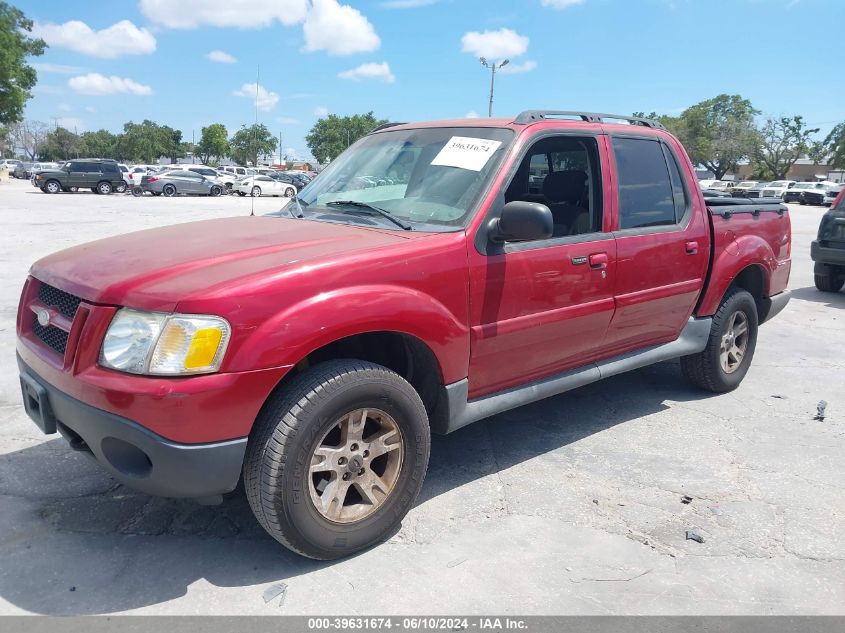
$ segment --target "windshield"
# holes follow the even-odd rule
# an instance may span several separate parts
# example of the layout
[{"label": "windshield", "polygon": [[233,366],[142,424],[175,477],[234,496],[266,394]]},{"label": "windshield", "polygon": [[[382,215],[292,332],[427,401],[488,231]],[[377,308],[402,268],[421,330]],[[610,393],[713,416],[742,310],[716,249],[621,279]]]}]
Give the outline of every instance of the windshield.
[{"label": "windshield", "polygon": [[756,185],[758,183],[755,181],[745,181],[745,182],[738,183],[737,188],[750,188]]},{"label": "windshield", "polygon": [[[427,225],[424,230],[452,230],[463,225],[489,176],[498,166],[514,135],[510,129],[476,127],[472,128],[428,128],[388,131],[364,137],[330,164],[298,197],[307,212],[331,202],[348,201],[376,206],[410,225]],[[337,216],[337,206],[331,205],[332,220],[356,222],[354,216]]]},{"label": "windshield", "polygon": [[784,187],[788,186],[786,181],[775,181],[771,183],[767,186],[774,188]]}]

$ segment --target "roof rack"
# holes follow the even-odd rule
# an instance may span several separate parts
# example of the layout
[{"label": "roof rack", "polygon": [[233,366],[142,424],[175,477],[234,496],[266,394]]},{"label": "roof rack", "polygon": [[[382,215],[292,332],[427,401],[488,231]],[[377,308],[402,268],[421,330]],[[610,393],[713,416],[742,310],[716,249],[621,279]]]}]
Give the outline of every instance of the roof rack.
[{"label": "roof rack", "polygon": [[637,125],[657,129],[666,129],[663,125],[656,120],[632,116],[588,112],[545,110],[526,110],[521,113],[515,118],[514,123],[521,124],[526,124],[549,118],[564,117],[580,118],[583,121],[595,123],[602,123],[606,119],[624,120],[633,125]]},{"label": "roof rack", "polygon": [[403,122],[389,122],[378,126],[368,133],[373,133],[388,128],[406,124]]}]

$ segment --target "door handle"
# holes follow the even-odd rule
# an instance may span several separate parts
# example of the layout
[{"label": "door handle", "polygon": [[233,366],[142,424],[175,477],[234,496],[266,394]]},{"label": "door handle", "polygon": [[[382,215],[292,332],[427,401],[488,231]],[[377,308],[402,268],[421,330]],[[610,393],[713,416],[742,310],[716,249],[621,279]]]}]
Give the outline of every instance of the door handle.
[{"label": "door handle", "polygon": [[693,255],[697,254],[698,250],[698,241],[688,241],[685,245],[685,250],[688,255]]},{"label": "door handle", "polygon": [[607,268],[609,259],[607,253],[597,253],[589,255],[589,264],[592,269],[603,270]]}]

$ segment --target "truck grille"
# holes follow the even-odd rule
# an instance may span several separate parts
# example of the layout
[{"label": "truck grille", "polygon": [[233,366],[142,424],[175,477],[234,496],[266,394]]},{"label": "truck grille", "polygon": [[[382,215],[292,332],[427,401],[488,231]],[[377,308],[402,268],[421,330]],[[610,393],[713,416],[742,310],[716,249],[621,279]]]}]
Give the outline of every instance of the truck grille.
[{"label": "truck grille", "polygon": [[[53,308],[72,321],[82,300],[77,297],[47,284],[41,283],[38,292],[38,300],[47,306]],[[69,333],[54,325],[42,326],[38,321],[37,315],[33,314],[32,331],[35,336],[63,357],[67,348]]]}]

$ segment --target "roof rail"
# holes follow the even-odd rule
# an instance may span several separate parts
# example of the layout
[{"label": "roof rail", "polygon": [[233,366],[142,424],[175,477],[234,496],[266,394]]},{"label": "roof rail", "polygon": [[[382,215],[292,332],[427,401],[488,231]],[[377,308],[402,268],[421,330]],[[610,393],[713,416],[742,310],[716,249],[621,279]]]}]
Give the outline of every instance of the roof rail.
[{"label": "roof rail", "polygon": [[579,118],[585,122],[602,123],[606,119],[626,120],[630,125],[636,125],[658,129],[666,129],[663,125],[656,120],[632,116],[588,112],[545,110],[526,110],[521,113],[515,118],[514,123],[521,124],[526,124],[549,118],[564,117],[568,117]]},{"label": "roof rail", "polygon": [[378,126],[369,132],[370,134],[385,129],[396,126],[402,125],[406,124],[403,122],[389,122]]}]

